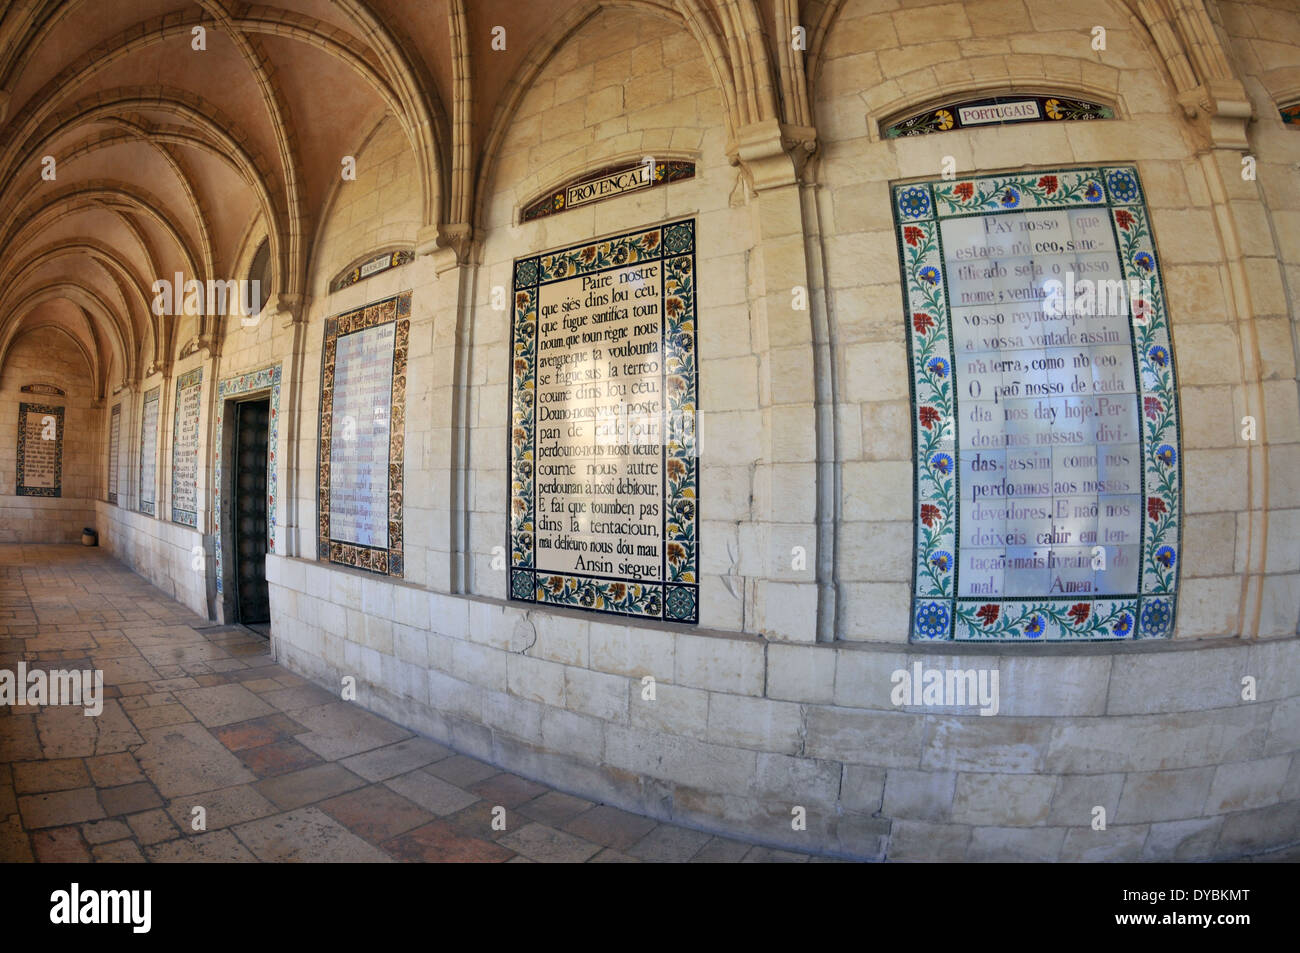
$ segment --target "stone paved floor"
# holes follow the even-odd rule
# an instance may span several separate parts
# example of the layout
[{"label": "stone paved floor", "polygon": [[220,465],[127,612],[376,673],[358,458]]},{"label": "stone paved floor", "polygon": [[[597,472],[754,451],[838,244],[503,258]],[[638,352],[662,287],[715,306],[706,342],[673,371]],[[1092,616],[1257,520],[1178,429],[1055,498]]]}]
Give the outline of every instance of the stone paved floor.
[{"label": "stone paved floor", "polygon": [[[80,707],[0,706],[0,861],[484,861],[488,862],[789,861],[823,860],[699,833],[558,792],[447,748],[345,702],[272,662],[266,641],[244,627],[209,624],[97,548],[0,545],[0,669],[101,669],[105,684],[103,713],[87,718]],[[507,831],[491,830],[495,806],[506,808]],[[206,812],[206,832],[193,831],[194,807]]]}]

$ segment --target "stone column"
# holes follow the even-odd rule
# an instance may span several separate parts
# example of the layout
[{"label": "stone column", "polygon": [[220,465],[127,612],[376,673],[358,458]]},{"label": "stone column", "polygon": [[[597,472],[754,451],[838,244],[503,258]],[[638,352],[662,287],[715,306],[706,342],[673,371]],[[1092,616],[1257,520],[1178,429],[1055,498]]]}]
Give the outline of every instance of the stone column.
[{"label": "stone column", "polygon": [[804,155],[812,148],[813,130],[784,128],[774,119],[746,126],[738,131],[738,160],[754,193],[750,200],[756,242],[750,264],[750,297],[754,336],[760,347],[759,404],[763,420],[763,434],[755,480],[753,540],[742,540],[742,573],[752,580],[753,630],[775,639],[806,642],[833,638],[834,595],[829,576],[819,576],[821,548],[830,542],[819,529],[819,517],[833,511],[832,485],[826,481],[834,457],[818,468],[818,365],[809,300],[810,279],[799,177]]}]

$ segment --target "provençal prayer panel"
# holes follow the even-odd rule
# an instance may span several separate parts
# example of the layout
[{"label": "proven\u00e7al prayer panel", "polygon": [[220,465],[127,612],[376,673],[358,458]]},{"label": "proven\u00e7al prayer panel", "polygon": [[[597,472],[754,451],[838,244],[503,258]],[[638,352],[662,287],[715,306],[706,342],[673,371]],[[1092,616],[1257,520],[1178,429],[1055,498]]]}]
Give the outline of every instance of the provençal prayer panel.
[{"label": "proven\u00e7al prayer panel", "polygon": [[698,621],[699,460],[695,436],[697,400],[695,222],[682,220],[515,261],[511,361],[509,532],[510,597],[517,600],[688,623]]}]

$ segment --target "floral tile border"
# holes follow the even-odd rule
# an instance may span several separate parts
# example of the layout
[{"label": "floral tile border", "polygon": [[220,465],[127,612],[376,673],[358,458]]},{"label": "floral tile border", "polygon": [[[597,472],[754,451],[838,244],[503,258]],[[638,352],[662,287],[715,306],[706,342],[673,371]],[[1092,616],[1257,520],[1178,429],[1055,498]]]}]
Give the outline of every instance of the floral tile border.
[{"label": "floral tile border", "polygon": [[[17,435],[17,455],[15,475],[15,496],[57,498],[61,497],[62,470],[64,442],[64,422],[65,408],[51,405],[36,404],[20,402],[19,407]],[[57,418],[54,487],[33,487],[25,486],[24,462],[27,433],[27,423],[26,418],[28,414],[51,415]]]},{"label": "floral tile border", "polygon": [[[176,400],[173,411],[172,476],[172,521],[184,525],[197,528],[197,512],[179,509],[174,504],[178,483],[176,463],[178,447],[181,395],[186,388],[193,386],[201,386],[203,377],[203,369],[201,365],[181,375],[176,379]],[[200,440],[195,452],[199,453],[201,445],[203,401],[199,401],[199,426]],[[196,504],[197,502],[197,484],[196,486]]]},{"label": "floral tile border", "polygon": [[[687,219],[514,261],[510,421],[507,444],[511,480],[508,494],[507,547],[511,557],[510,599],[570,607],[599,612],[693,624],[698,622],[698,565],[699,478],[696,419],[698,405],[697,316],[694,219]],[[534,479],[536,429],[535,400],[539,289],[542,284],[654,259],[664,262],[664,289],[661,303],[664,411],[664,575],[662,580],[638,580],[549,572],[535,568]]]},{"label": "floral tile border", "polygon": [[[278,487],[277,480],[278,467],[277,448],[282,365],[277,364],[220,380],[217,388],[214,478],[214,524],[219,535],[222,530],[221,514],[222,508],[222,461],[224,406],[225,399],[254,391],[269,390],[267,510],[267,553],[274,553],[274,536],[276,520]],[[218,593],[223,593],[223,546],[220,539],[215,547],[216,561],[216,588]]]},{"label": "floral tile border", "polygon": [[[399,577],[404,575],[404,449],[406,370],[409,346],[412,291],[408,291],[326,319],[323,334],[318,446],[318,558],[349,567]],[[330,533],[330,478],[332,435],[334,367],[337,337],[385,324],[395,323],[390,422],[388,528],[389,547],[385,549],[332,539]]]},{"label": "floral tile border", "polygon": [[[1177,388],[1166,298],[1140,179],[1135,166],[1051,170],[895,185],[893,206],[907,319],[915,457],[915,555],[911,641],[1031,641],[1110,640],[1172,637],[1174,627],[1181,546],[1182,477]],[[1130,596],[1006,598],[957,597],[952,571],[958,561],[959,467],[952,333],[939,225],[942,219],[1004,211],[1090,207],[1104,208],[1110,216],[1124,278],[1141,278],[1151,290],[1150,300],[1132,302],[1130,327],[1142,424],[1143,490],[1141,591]]]},{"label": "floral tile border", "polygon": [[[144,477],[144,467],[145,425],[148,415],[148,408],[151,402],[157,404],[161,410],[161,384],[146,392],[143,400],[141,426],[141,458],[139,464],[139,512],[154,517],[156,508],[156,500],[144,500],[146,489]],[[155,476],[154,485],[147,488],[151,492],[156,493],[157,455],[158,450],[157,441],[157,417],[155,423],[155,445],[154,450]]]}]

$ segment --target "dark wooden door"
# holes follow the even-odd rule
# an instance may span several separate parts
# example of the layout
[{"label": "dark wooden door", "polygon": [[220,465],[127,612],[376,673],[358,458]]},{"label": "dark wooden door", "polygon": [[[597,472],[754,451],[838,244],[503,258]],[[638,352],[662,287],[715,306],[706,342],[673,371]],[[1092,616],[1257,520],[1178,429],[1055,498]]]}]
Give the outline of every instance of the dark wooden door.
[{"label": "dark wooden door", "polygon": [[234,524],[236,564],[237,619],[245,624],[270,622],[268,586],[265,577],[265,557],[267,549],[267,483],[269,399],[240,402],[236,406],[235,449],[235,494]]}]

